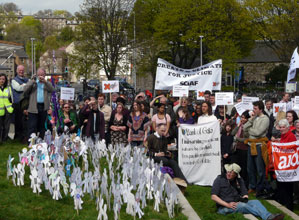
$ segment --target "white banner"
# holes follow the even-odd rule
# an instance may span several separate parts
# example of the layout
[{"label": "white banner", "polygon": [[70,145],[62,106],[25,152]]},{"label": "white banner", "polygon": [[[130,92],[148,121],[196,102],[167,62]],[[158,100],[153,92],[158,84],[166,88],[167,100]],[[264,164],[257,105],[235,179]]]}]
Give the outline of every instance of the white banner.
[{"label": "white banner", "polygon": [[175,97],[188,97],[189,95],[189,88],[188,86],[184,86],[174,85],[173,87],[173,91],[172,96]]},{"label": "white banner", "polygon": [[215,102],[217,106],[222,105],[233,105],[233,96],[234,96],[233,92],[224,92],[222,93],[218,92],[220,93],[215,93]]},{"label": "white banner", "polygon": [[297,50],[299,48],[296,48],[293,53],[290,63],[288,73],[287,79],[287,83],[291,80],[295,78],[296,74],[296,69],[299,68],[299,56]]},{"label": "white banner", "polygon": [[210,91],[215,90],[221,90],[222,61],[221,59],[212,62],[196,68],[192,69],[183,69],[175,66],[160,58],[158,60],[156,73],[155,90],[171,90],[174,84],[175,85],[189,86],[189,90],[198,90],[200,87],[201,91],[210,90]]},{"label": "white banner", "polygon": [[75,88],[61,87],[61,90],[60,99],[65,100],[74,100],[75,92]]},{"label": "white banner", "polygon": [[111,80],[113,81],[102,81],[102,92],[104,93],[108,93],[119,92],[119,81],[115,80]]},{"label": "white banner", "polygon": [[188,182],[193,183],[197,185],[205,185],[211,186],[216,177],[221,173],[221,163],[220,140],[220,126],[218,121],[211,122],[194,125],[181,124],[179,128],[179,165]]}]

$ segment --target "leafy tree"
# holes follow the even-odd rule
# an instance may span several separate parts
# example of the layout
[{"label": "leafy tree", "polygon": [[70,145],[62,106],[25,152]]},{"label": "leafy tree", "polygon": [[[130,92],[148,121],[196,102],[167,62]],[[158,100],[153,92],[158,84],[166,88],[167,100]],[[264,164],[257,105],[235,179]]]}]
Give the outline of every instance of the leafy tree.
[{"label": "leafy tree", "polygon": [[72,16],[73,15],[69,12],[65,10],[54,10],[53,12],[53,16],[63,17],[67,18],[71,18]]},{"label": "leafy tree", "polygon": [[40,38],[41,38],[41,34],[40,34],[42,30],[42,23],[40,21],[36,19],[32,16],[27,16],[23,17],[20,23],[20,24],[30,28],[35,32],[35,37]]},{"label": "leafy tree", "polygon": [[51,9],[46,9],[44,10],[39,10],[37,13],[33,14],[37,17],[51,17],[53,14],[53,10]]},{"label": "leafy tree", "polygon": [[280,81],[280,82],[284,82],[286,80],[288,72],[288,66],[284,65],[285,64],[280,64],[280,65],[273,68],[266,76],[266,81],[270,81],[273,85],[274,84]]},{"label": "leafy tree", "polygon": [[71,27],[65,27],[61,29],[59,35],[57,36],[57,40],[62,44],[67,44],[71,43],[74,39],[75,38],[75,34]]},{"label": "leafy tree", "polygon": [[299,11],[299,6],[298,1],[288,0],[280,1],[282,0],[269,0],[265,1],[255,0],[246,0],[245,5],[248,10],[248,13],[251,17],[252,22],[254,26],[253,30],[254,30],[259,38],[263,40],[268,46],[274,50],[281,60],[289,62],[291,56],[295,48],[299,46],[299,19],[298,15]]},{"label": "leafy tree", "polygon": [[9,14],[11,12],[16,13],[20,11],[19,7],[14,3],[12,2],[8,2],[10,3],[4,3],[0,4],[0,12],[4,12],[5,14]]},{"label": "leafy tree", "polygon": [[79,18],[81,22],[77,38],[81,42],[87,47],[89,53],[89,57],[93,57],[95,64],[103,68],[108,79],[114,79],[118,66],[119,61],[127,54],[127,50],[128,45],[126,28],[127,28],[130,13],[133,7],[134,0],[109,0],[105,1],[99,0],[85,0],[82,6],[82,10]]},{"label": "leafy tree", "polygon": [[44,51],[50,50],[54,50],[59,48],[59,44],[57,40],[57,37],[55,36],[47,36],[44,42],[43,47]]}]

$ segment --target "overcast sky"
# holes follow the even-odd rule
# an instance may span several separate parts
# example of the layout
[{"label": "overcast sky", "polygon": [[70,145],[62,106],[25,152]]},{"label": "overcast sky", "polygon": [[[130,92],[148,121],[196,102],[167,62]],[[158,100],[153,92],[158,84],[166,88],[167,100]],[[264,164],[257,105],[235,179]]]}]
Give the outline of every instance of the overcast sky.
[{"label": "overcast sky", "polygon": [[40,10],[48,9],[57,10],[66,10],[74,14],[74,12],[79,11],[80,9],[80,4],[82,4],[84,0],[0,0],[0,3],[12,2],[16,4],[22,11],[22,13],[26,15],[29,14],[33,14]]}]

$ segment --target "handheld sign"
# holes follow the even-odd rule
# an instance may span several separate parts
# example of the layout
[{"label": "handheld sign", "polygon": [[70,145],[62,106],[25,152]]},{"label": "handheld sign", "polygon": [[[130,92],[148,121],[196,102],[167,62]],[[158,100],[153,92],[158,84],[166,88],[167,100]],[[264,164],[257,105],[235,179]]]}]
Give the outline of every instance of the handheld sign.
[{"label": "handheld sign", "polygon": [[64,100],[74,100],[75,92],[75,88],[73,88],[61,87],[61,99]]},{"label": "handheld sign", "polygon": [[174,85],[173,88],[173,97],[188,97],[189,95],[189,87],[187,86]]},{"label": "handheld sign", "polygon": [[237,104],[233,106],[235,107],[237,111],[240,116],[246,111],[246,108],[244,107],[242,102],[239,102],[241,103],[237,103]]},{"label": "handheld sign", "polygon": [[196,93],[197,100],[205,100],[204,95],[204,91],[197,90]]},{"label": "handheld sign", "polygon": [[102,81],[102,92],[104,93],[108,93],[119,92],[119,81],[115,80],[111,80],[113,81]]},{"label": "handheld sign", "polygon": [[286,112],[286,103],[274,103],[273,106],[273,116],[276,117],[278,112],[282,112],[280,111]]},{"label": "handheld sign", "polygon": [[217,106],[222,105],[232,105],[233,103],[233,92],[220,92],[215,94],[215,102]]},{"label": "handheld sign", "polygon": [[242,99],[243,107],[247,110],[253,110],[253,106],[252,103],[256,101],[259,101],[259,98],[257,97],[253,97],[243,96]]}]

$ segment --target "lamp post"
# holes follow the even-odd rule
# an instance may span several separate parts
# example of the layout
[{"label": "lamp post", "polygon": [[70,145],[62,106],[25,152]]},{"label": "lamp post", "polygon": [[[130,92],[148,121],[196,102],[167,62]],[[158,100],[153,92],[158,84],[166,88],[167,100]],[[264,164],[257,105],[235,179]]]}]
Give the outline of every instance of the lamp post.
[{"label": "lamp post", "polygon": [[201,35],[200,37],[199,35],[200,39],[200,63],[201,67],[203,63],[202,61],[203,61],[202,57],[203,59],[202,54],[202,38],[205,37]]},{"label": "lamp post", "polygon": [[32,60],[32,77],[34,74],[34,53],[33,55],[34,51],[33,53],[34,49],[33,46],[33,42],[35,39],[36,38],[31,38],[31,48],[32,52],[31,56]]},{"label": "lamp post", "polygon": [[136,27],[135,12],[133,12],[134,14],[134,39],[133,54],[133,82],[135,91],[135,93],[137,88],[136,83],[136,50],[135,52],[136,48]]},{"label": "lamp post", "polygon": [[33,47],[34,45],[34,74],[36,74],[36,44],[34,43]]}]

